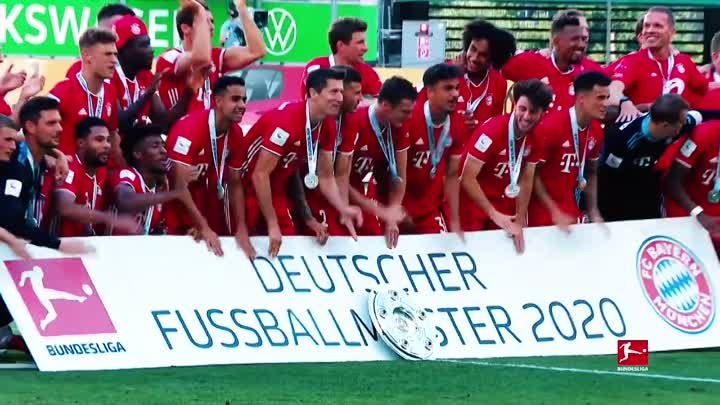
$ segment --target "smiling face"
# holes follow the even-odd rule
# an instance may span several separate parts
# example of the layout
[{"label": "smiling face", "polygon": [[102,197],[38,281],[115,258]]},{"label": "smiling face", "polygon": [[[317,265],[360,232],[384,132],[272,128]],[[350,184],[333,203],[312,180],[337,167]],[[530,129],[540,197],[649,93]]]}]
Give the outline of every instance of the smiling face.
[{"label": "smiling face", "polygon": [[670,45],[675,30],[667,13],[654,11],[646,14],[643,21],[642,39],[644,46],[650,49],[662,49]]}]

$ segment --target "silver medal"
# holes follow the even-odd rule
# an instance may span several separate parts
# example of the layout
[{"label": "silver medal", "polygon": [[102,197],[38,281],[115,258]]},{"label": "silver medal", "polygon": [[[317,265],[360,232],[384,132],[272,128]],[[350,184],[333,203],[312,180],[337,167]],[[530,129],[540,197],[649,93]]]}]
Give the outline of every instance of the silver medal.
[{"label": "silver medal", "polygon": [[520,186],[516,184],[509,184],[505,189],[505,195],[509,198],[515,199],[520,193]]},{"label": "silver medal", "polygon": [[217,189],[217,195],[220,200],[223,200],[225,196],[225,191],[224,187],[220,184],[218,182]]},{"label": "silver medal", "polygon": [[319,183],[319,179],[317,175],[308,173],[304,177],[304,183],[306,187],[310,189],[314,189],[318,187]]},{"label": "silver medal", "polygon": [[720,191],[717,191],[713,189],[708,193],[708,201],[713,204],[718,204],[716,203],[720,202]]},{"label": "silver medal", "polygon": [[581,191],[584,191],[587,185],[587,180],[584,178],[582,178],[578,180],[577,188]]}]

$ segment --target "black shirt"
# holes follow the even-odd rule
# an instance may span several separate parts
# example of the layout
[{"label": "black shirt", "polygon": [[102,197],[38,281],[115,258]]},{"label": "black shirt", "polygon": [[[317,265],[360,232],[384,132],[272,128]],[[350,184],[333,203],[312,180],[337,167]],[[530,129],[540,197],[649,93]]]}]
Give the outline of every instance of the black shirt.
[{"label": "black shirt", "polygon": [[44,161],[39,165],[32,165],[26,143],[21,143],[9,162],[0,162],[0,226],[16,236],[28,240],[35,245],[57,249],[60,244],[60,240],[41,230],[38,225],[40,218],[34,207],[35,198],[40,198],[41,181],[45,170]]}]

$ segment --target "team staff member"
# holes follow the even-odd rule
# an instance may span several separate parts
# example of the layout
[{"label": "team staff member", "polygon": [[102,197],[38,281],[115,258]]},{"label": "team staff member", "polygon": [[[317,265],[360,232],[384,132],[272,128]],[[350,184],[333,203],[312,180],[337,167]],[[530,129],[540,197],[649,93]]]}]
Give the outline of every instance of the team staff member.
[{"label": "team staff member", "polygon": [[598,203],[602,216],[609,221],[661,218],[662,211],[660,189],[660,174],[656,167],[656,163],[673,141],[683,134],[689,133],[698,124],[705,120],[720,118],[720,114],[715,111],[690,111],[687,103],[679,94],[664,94],[656,99],[650,108],[650,112],[642,115],[627,123],[606,126],[604,142],[598,169]]},{"label": "team staff member", "polygon": [[538,136],[534,129],[549,107],[552,100],[552,93],[549,87],[538,80],[530,80],[517,83],[513,89],[514,112],[492,118],[478,128],[467,143],[460,161],[461,172],[460,176],[462,190],[460,204],[462,227],[464,231],[477,231],[489,229],[504,229],[513,237],[517,252],[525,250],[522,229],[526,222],[527,209],[532,190],[535,165],[538,160]]},{"label": "team staff member", "polygon": [[362,91],[365,97],[377,97],[381,84],[380,78],[373,68],[364,62],[363,57],[367,50],[366,37],[367,25],[364,21],[354,18],[341,18],[332,23],[328,35],[328,39],[331,52],[330,56],[318,57],[307,63],[303,72],[301,83],[301,94],[306,94],[305,84],[309,73],[320,68],[330,68],[336,65],[343,65],[350,66],[359,72],[362,77]]},{"label": "team staff member", "polygon": [[[403,207],[407,213],[406,219],[401,224],[401,233],[410,233],[421,234],[446,232],[448,222],[452,231],[460,233],[458,164],[467,138],[467,132],[464,122],[464,114],[456,111],[460,90],[460,70],[456,65],[438,64],[427,69],[423,76],[423,85],[427,92],[427,101],[421,104],[417,104],[409,120],[409,143],[407,171],[407,185],[403,202]],[[449,218],[444,218],[442,211],[444,198],[449,204]]]},{"label": "team staff member", "polygon": [[536,130],[542,138],[540,153],[540,162],[536,168],[533,194],[528,211],[528,221],[530,226],[546,226],[555,224],[565,231],[569,231],[569,225],[581,222],[583,216],[579,205],[580,193],[584,193],[589,219],[593,222],[602,222],[602,217],[597,207],[597,164],[603,140],[602,121],[606,116],[609,100],[609,87],[611,80],[603,73],[591,71],[580,74],[574,81],[575,105],[567,111],[551,112],[541,121]]},{"label": "team staff member", "polygon": [[709,232],[717,249],[720,245],[720,121],[710,121],[696,127],[689,139],[683,144],[672,165],[666,180],[665,190],[667,197],[667,215],[671,217],[692,215]]}]

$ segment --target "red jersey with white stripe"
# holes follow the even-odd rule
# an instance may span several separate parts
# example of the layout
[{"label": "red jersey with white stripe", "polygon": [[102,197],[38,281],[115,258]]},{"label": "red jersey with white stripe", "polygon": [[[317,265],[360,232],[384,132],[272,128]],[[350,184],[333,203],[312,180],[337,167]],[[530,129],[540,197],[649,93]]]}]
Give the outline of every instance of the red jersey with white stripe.
[{"label": "red jersey with white stripe", "polygon": [[118,113],[116,104],[118,99],[114,87],[108,81],[104,81],[101,93],[95,94],[86,92],[76,77],[58,82],[48,95],[58,100],[59,104],[63,130],[60,136],[59,148],[62,152],[71,156],[75,154],[76,147],[75,140],[75,128],[78,122],[87,116],[96,116],[104,120],[112,131],[117,130],[117,117]]},{"label": "red jersey with white stripe", "polygon": [[573,106],[575,99],[573,83],[578,75],[586,71],[594,71],[605,72],[600,65],[584,56],[580,63],[572,66],[568,72],[561,72],[551,56],[546,57],[537,51],[526,51],[512,57],[503,67],[502,72],[505,78],[514,82],[533,79],[538,79],[549,85],[553,89],[554,99],[549,109],[567,109]]},{"label": "red jersey with white stripe", "polygon": [[[691,136],[684,142],[674,160],[691,170],[686,178],[683,187],[694,202],[702,207],[708,216],[720,216],[720,204],[708,201],[708,194],[714,187],[720,156],[720,121],[709,121],[696,127]],[[671,197],[666,194],[667,216],[689,216],[688,212],[684,209]]]},{"label": "red jersey with white stripe", "polygon": [[[162,53],[157,60],[156,65],[156,71],[160,72],[167,69],[168,73],[163,78],[160,84],[159,89],[160,98],[168,111],[175,105],[182,96],[186,88],[186,77],[177,75],[177,63],[183,51],[177,48],[170,48]],[[205,100],[209,100],[210,106],[214,106],[214,102],[211,94],[212,88],[217,80],[224,72],[223,67],[224,49],[215,47],[211,51],[211,60],[212,64],[209,75],[209,85],[210,91],[206,92],[203,86],[199,89],[196,96],[188,105],[187,112],[190,113],[206,109]]]},{"label": "red jersey with white stripe", "polygon": [[[217,133],[216,147],[217,151],[217,167],[213,157],[210,136],[209,120],[210,110],[203,110],[194,112],[182,118],[172,127],[166,141],[168,158],[176,164],[199,167],[200,171],[200,177],[189,185],[189,189],[194,201],[200,212],[207,220],[211,228],[220,235],[232,235],[226,221],[230,219],[227,192],[222,200],[218,197],[218,177],[222,178],[220,186],[226,189],[228,178],[228,167],[232,154],[243,153],[243,133],[239,124],[232,124],[227,133]],[[169,234],[183,233],[191,224],[183,206],[177,202],[172,202],[166,205],[166,216]],[[225,164],[221,170],[222,158],[227,149],[227,156]]]},{"label": "red jersey with white stripe", "polygon": [[[117,199],[116,191],[121,187],[126,187],[138,194],[147,194],[156,192],[156,188],[150,188],[146,186],[139,171],[131,166],[124,169],[113,171],[109,177],[107,187],[107,191],[111,194],[107,199],[112,210],[117,211],[116,205]],[[164,217],[162,204],[158,204],[135,215],[138,222],[143,230],[148,230],[148,234],[164,234]],[[127,235],[111,228],[107,230],[107,235]]]},{"label": "red jersey with white stripe", "polygon": [[443,151],[435,171],[431,176],[431,153],[428,129],[425,118],[423,104],[417,105],[409,121],[409,144],[407,170],[407,185],[403,205],[409,215],[414,218],[420,218],[432,215],[439,215],[442,207],[444,192],[444,176],[448,159],[452,157],[459,158],[462,154],[467,137],[467,133],[462,113],[456,112],[449,114],[449,128],[446,141],[443,145],[439,145],[444,125],[432,126],[435,150],[441,147]]},{"label": "red jersey with white stripe", "polygon": [[[361,85],[363,94],[369,96],[377,96],[379,93],[381,85],[382,84],[378,75],[372,67],[363,62],[350,65],[361,75],[362,79]],[[301,93],[301,97],[305,98],[306,92],[306,83],[307,75],[314,70],[321,68],[329,68],[335,65],[333,56],[324,56],[322,57],[318,57],[307,63],[303,72],[300,85]]]},{"label": "red jersey with white stripe", "polygon": [[[579,158],[575,148],[569,111],[556,111],[548,114],[541,120],[535,131],[541,139],[538,146],[539,160],[542,164],[538,169],[537,173],[551,199],[568,215],[580,219],[581,214],[575,199],[575,189],[578,183],[579,161],[583,158],[587,161],[599,159],[604,133],[601,123],[593,120],[587,128],[578,128],[578,138]],[[552,217],[549,212],[533,194],[528,210],[528,217],[530,226],[548,226],[553,224]],[[587,162],[584,170],[587,172]]]},{"label": "red jersey with white stripe", "polygon": [[635,104],[653,103],[656,98],[665,93],[674,93],[680,95],[693,105],[708,91],[708,80],[699,71],[696,65],[688,55],[681,53],[675,54],[669,59],[662,61],[658,61],[653,58],[649,50],[643,49],[624,56],[621,62],[616,65],[611,73],[611,79],[621,81],[625,86],[624,94]]},{"label": "red jersey with white stripe", "polygon": [[[64,182],[55,186],[49,205],[52,219],[50,225],[51,232],[60,237],[76,237],[91,236],[101,234],[97,224],[82,224],[59,216],[57,210],[57,192],[70,194],[74,199],[75,204],[84,206],[93,210],[101,210],[103,206],[103,193],[107,179],[107,169],[103,167],[98,168],[94,175],[90,175],[76,156],[68,159],[69,172]],[[45,174],[51,178],[47,180],[51,182],[55,179],[52,171]]]}]

